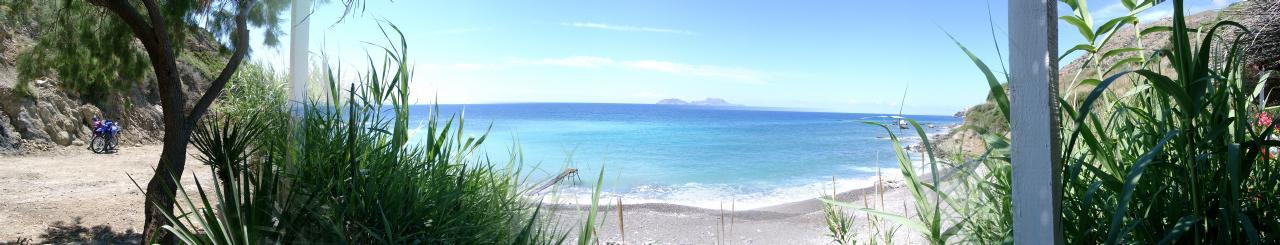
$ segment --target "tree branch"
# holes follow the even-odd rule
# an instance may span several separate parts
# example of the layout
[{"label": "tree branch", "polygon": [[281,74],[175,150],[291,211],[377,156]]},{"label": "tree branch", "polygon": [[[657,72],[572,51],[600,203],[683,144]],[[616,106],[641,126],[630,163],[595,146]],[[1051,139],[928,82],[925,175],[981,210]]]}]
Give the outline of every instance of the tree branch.
[{"label": "tree branch", "polygon": [[88,0],[90,4],[103,7],[117,14],[126,24],[130,26],[133,33],[137,37],[143,42],[144,46],[150,42],[157,41],[153,33],[146,31],[152,28],[148,21],[126,0]]},{"label": "tree branch", "polygon": [[212,83],[192,109],[185,122],[187,128],[193,128],[199,120],[208,109],[212,103],[220,94],[245,57],[249,48],[248,43],[249,35],[247,27],[247,15],[252,4],[250,0],[242,0],[239,4],[235,19],[236,23],[236,32],[234,36],[233,45],[235,48],[233,55],[217,77]]},{"label": "tree branch", "polygon": [[157,80],[157,88],[161,94],[161,103],[165,112],[165,125],[172,123],[176,126],[180,125],[183,119],[182,110],[186,95],[181,92],[181,82],[177,79],[175,59],[166,23],[162,12],[153,0],[143,0],[150,20],[141,14],[137,8],[131,4],[131,0],[87,0],[90,4],[100,6],[114,13],[127,24],[146,50],[155,72]]}]

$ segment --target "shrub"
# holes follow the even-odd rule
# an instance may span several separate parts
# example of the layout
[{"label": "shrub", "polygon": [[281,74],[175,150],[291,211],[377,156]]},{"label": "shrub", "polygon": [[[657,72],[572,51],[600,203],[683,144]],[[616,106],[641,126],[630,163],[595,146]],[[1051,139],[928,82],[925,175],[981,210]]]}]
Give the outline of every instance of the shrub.
[{"label": "shrub", "polygon": [[[1270,138],[1276,127],[1257,117],[1262,109],[1254,102],[1262,89],[1246,90],[1252,83],[1244,80],[1239,42],[1245,27],[1230,21],[1219,21],[1193,29],[1186,24],[1182,0],[1174,0],[1173,25],[1151,27],[1132,33],[1138,41],[1151,33],[1169,32],[1168,49],[1152,50],[1138,46],[1101,50],[1120,27],[1138,22],[1135,16],[1156,3],[1126,1],[1130,13],[1094,27],[1083,1],[1064,1],[1074,12],[1063,20],[1080,30],[1086,41],[1067,52],[1086,51],[1084,68],[1092,71],[1063,82],[1069,90],[1092,88],[1087,94],[1069,93],[1059,98],[1061,113],[1057,115],[1062,123],[1062,202],[1064,235],[1069,244],[1170,243],[1260,244],[1280,242],[1280,174],[1280,165],[1270,151],[1280,143]],[[948,177],[958,190],[940,193],[936,179],[931,185],[919,185],[901,151],[898,155],[909,186],[922,214],[915,220],[867,208],[858,209],[892,220],[923,234],[932,244],[945,243],[952,228],[969,243],[1011,243],[1010,168],[1014,163],[1008,162],[1009,139],[984,129],[993,124],[1008,124],[1008,100],[1003,98],[1001,81],[980,59],[961,46],[987,78],[995,103],[978,109],[999,111],[1006,120],[966,120],[966,128],[980,131],[988,142],[986,154],[953,167],[958,174]],[[1123,92],[1109,91],[1109,86],[1120,79],[1134,86]],[[949,211],[940,223],[936,217],[939,205]],[[1108,64],[1099,62],[1108,59],[1121,61]],[[933,198],[921,198],[921,193],[933,194]],[[979,164],[986,169],[973,168]]]},{"label": "shrub", "polygon": [[[403,37],[400,42],[388,44],[381,68],[376,66],[349,87],[343,87],[336,69],[326,69],[332,94],[330,101],[310,102],[304,109],[298,125],[290,125],[284,120],[263,123],[254,116],[221,116],[222,121],[205,120],[193,142],[203,155],[200,159],[214,166],[215,179],[211,193],[198,187],[198,202],[187,198],[177,214],[170,214],[171,225],[165,227],[186,243],[207,244],[312,243],[449,244],[529,244],[562,243],[567,235],[554,231],[540,216],[540,204],[522,196],[519,174],[514,162],[502,167],[475,153],[486,137],[463,137],[462,118],[444,120],[433,112],[420,136],[426,139],[420,144],[408,144],[408,84],[411,79]],[[248,114],[279,113],[285,108],[267,106]],[[231,104],[222,115],[241,115]],[[283,134],[259,133],[264,131],[287,131]],[[266,97],[282,96],[267,92]]]}]

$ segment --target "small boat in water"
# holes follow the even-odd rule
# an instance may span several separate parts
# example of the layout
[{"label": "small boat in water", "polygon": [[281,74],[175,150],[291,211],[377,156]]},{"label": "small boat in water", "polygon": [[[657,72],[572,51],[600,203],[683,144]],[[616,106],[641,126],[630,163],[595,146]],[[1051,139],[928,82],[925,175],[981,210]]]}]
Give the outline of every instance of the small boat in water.
[{"label": "small boat in water", "polygon": [[904,119],[899,119],[897,123],[900,129],[908,129],[908,124],[906,120]]},{"label": "small boat in water", "polygon": [[929,128],[936,128],[936,125],[932,123],[928,123],[927,126]]}]

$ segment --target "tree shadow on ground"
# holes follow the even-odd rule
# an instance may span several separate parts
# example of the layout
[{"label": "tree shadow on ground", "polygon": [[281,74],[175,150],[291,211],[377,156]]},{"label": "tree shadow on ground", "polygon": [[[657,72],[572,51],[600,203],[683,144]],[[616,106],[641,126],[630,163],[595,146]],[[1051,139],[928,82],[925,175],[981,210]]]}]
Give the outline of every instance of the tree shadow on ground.
[{"label": "tree shadow on ground", "polygon": [[39,235],[40,241],[35,241],[25,238],[19,238],[18,240],[7,242],[0,242],[0,244],[32,244],[36,243],[49,244],[139,244],[142,240],[142,234],[138,233],[131,229],[120,232],[115,231],[112,227],[104,225],[98,225],[90,227],[84,226],[81,217],[75,217],[71,222],[57,221],[46,228],[44,233]]}]

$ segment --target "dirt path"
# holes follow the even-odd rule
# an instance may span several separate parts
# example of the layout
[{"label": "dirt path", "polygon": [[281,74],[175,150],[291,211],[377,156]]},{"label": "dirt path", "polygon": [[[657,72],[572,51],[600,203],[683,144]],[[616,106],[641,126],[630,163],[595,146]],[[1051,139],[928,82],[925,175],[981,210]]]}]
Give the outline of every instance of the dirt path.
[{"label": "dirt path", "polygon": [[[113,154],[95,154],[81,147],[71,147],[21,156],[0,156],[0,243],[28,239],[33,242],[66,243],[89,242],[136,241],[143,222],[142,206],[143,196],[129,176],[137,180],[139,184],[145,185],[152,175],[152,170],[159,159],[160,145],[125,147]],[[191,158],[183,178],[188,190],[195,190],[190,178],[193,172],[199,174],[203,183],[209,176],[207,167]]]}]

